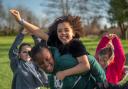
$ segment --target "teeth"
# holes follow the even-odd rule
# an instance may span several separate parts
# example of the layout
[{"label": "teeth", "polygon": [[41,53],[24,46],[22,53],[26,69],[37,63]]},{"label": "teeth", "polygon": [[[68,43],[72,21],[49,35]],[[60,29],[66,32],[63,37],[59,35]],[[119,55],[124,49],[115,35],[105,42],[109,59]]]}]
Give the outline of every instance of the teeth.
[{"label": "teeth", "polygon": [[62,39],[66,39],[66,37],[62,37]]}]

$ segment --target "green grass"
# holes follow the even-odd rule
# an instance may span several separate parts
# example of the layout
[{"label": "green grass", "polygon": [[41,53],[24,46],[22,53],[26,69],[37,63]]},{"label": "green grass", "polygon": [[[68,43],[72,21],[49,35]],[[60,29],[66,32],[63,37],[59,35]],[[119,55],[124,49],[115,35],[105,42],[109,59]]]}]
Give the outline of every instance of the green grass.
[{"label": "green grass", "polygon": [[[0,37],[0,89],[11,89],[10,86],[11,88],[11,84],[12,76],[13,76],[11,71],[10,69],[8,55],[8,51],[11,45],[15,38],[14,36],[2,36],[4,37]],[[97,46],[99,40],[98,38],[94,39],[90,38],[82,38],[82,40],[84,44],[85,45],[87,50],[92,54],[94,55],[96,47],[96,44]],[[122,40],[122,43],[126,54],[128,55],[128,44],[128,40],[126,41],[127,40]],[[31,37],[26,37],[24,41],[24,42],[28,42],[32,44],[33,44],[33,39],[32,41]],[[41,89],[45,89],[47,88],[43,88]],[[127,55],[127,60],[128,58],[128,57]]]},{"label": "green grass", "polygon": [[[96,46],[98,45],[99,39],[97,38],[83,38],[81,39],[87,50],[87,51],[93,55],[95,54]],[[121,40],[125,53],[127,56],[126,55],[128,61],[128,40]]]},{"label": "green grass", "polygon": [[[8,51],[11,45],[15,38],[14,36],[3,36],[5,37],[0,37],[0,89],[11,89],[11,85],[12,77],[13,76],[11,70],[10,69],[8,55]],[[33,39],[32,41],[31,37],[26,37],[24,41],[24,42],[28,42],[32,44],[33,43]],[[45,89],[47,88],[43,88],[41,89]]]}]

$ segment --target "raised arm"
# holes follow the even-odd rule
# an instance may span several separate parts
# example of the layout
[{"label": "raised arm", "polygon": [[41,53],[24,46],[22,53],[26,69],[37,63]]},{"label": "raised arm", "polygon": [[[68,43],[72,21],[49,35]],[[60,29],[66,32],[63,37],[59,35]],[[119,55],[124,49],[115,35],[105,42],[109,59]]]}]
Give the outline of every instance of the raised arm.
[{"label": "raised arm", "polygon": [[[10,47],[8,55],[9,55],[10,63],[11,68],[13,72],[14,72],[17,67],[18,63],[18,47],[21,43],[24,37],[24,34],[21,32],[20,32],[15,39],[11,47]],[[23,30],[23,28],[19,29],[22,30]]]},{"label": "raised arm", "polygon": [[125,55],[121,41],[119,38],[120,37],[115,36],[112,41],[114,48],[114,52],[115,56],[114,60],[114,64],[118,74],[119,74],[120,77],[122,77],[122,72],[124,72],[124,65],[126,60]]},{"label": "raised arm", "polygon": [[90,70],[90,64],[88,60],[88,58],[86,54],[88,54],[86,50],[86,49],[82,43],[83,42],[78,41],[71,43],[75,46],[70,47],[73,49],[70,51],[73,56],[74,57],[75,57],[78,63],[77,65],[71,68],[58,72],[56,75],[58,79],[63,80],[65,77],[77,74],[79,74],[87,72]]},{"label": "raised arm", "polygon": [[109,39],[107,36],[108,35],[104,35],[99,42],[99,44],[97,46],[95,54],[96,59],[99,60],[98,56],[98,52],[107,45],[110,40]]},{"label": "raised arm", "polygon": [[11,9],[10,12],[15,18],[18,23],[22,25],[30,32],[38,37],[39,37],[44,40],[48,40],[48,34],[46,34],[46,33],[41,31],[40,28],[22,19],[21,18],[20,14],[17,10],[13,9]]}]

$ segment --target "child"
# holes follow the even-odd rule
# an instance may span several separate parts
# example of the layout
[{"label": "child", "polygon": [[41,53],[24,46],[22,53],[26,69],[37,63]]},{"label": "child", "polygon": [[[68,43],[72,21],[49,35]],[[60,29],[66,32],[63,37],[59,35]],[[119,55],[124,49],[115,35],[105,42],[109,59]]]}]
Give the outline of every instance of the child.
[{"label": "child", "polygon": [[96,52],[96,58],[105,70],[106,71],[106,75],[107,81],[114,84],[118,84],[119,81],[122,80],[124,73],[124,68],[125,60],[126,60],[124,52],[123,47],[119,38],[116,34],[105,34],[100,41],[97,47]]},{"label": "child", "polygon": [[[57,87],[61,87],[61,89],[93,89],[95,87],[96,83],[103,83],[106,79],[105,74],[103,70],[99,64],[98,63],[93,56],[89,55],[88,56],[89,62],[91,66],[91,67],[90,71],[79,74],[74,75],[66,77],[61,81],[56,79],[56,74],[58,71],[62,71],[73,67],[77,65],[78,63],[78,62],[72,55],[68,54],[60,55],[59,51],[56,48],[52,47],[47,47],[46,45],[40,46],[42,45],[36,45],[36,46],[32,48],[31,54],[32,58],[37,65],[38,65],[46,72],[52,75],[49,78],[50,88],[53,89],[57,89]],[[61,83],[58,83],[59,81]],[[56,82],[57,80],[58,82]]]},{"label": "child", "polygon": [[[17,36],[11,47],[9,51],[9,54],[10,64],[13,74],[12,89],[41,89],[38,87],[44,86],[42,85],[47,85],[47,78],[43,71],[42,71],[32,62],[31,58],[28,54],[29,51],[31,51],[31,45],[27,43],[23,43],[21,44],[22,41],[24,37],[25,32],[22,27],[20,31],[20,32]],[[19,45],[19,50],[18,48]]]}]

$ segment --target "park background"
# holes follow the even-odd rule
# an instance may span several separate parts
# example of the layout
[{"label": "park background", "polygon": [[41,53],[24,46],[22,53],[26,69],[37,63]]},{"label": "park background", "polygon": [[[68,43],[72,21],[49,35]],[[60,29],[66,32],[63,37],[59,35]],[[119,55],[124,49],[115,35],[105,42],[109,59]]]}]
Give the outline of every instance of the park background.
[{"label": "park background", "polygon": [[[11,45],[15,38],[15,37],[19,30],[20,26],[16,22],[9,12],[9,9],[14,8],[20,11],[21,14],[24,19],[38,26],[43,30],[47,32],[48,31],[48,27],[54,20],[56,17],[69,14],[73,15],[77,15],[81,17],[81,21],[83,22],[83,26],[85,31],[85,36],[81,39],[87,50],[93,55],[95,54],[96,47],[99,41],[103,34],[107,32],[110,33],[114,33],[118,35],[121,39],[122,43],[125,53],[127,59],[126,64],[127,66],[128,64],[128,0],[19,0],[0,0],[0,89],[11,89],[12,73],[10,69],[8,55],[8,51]],[[33,40],[32,40],[30,35],[28,33],[25,37],[24,42],[28,42],[32,44],[33,44]]]}]

